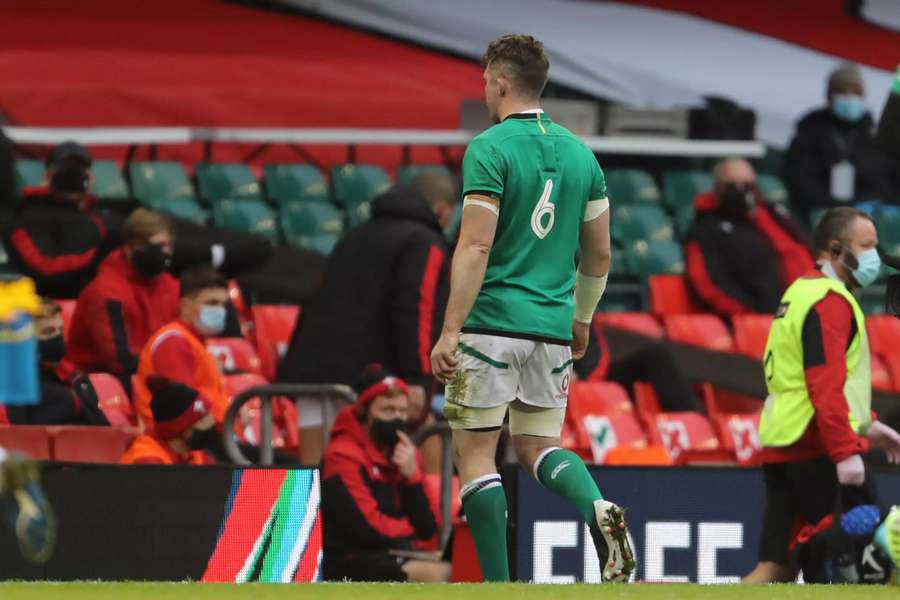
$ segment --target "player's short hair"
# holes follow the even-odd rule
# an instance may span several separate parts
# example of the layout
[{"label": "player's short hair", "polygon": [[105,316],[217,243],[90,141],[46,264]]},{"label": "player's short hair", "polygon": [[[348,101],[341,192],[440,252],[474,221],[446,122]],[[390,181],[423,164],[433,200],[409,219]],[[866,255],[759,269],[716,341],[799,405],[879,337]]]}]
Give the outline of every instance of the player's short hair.
[{"label": "player's short hair", "polygon": [[539,98],[548,80],[549,62],[544,51],[544,44],[530,35],[516,34],[507,34],[491,42],[482,58],[482,66],[486,68],[499,69],[512,81],[515,88],[522,96],[530,98]]},{"label": "player's short hair", "polygon": [[228,285],[225,277],[212,267],[208,266],[191,267],[185,270],[180,277],[180,294],[181,298],[189,298],[194,296],[207,289],[223,289],[227,290]]},{"label": "player's short hair", "polygon": [[160,233],[165,232],[172,233],[172,220],[166,215],[144,208],[138,208],[132,212],[125,222],[123,228],[123,240],[125,244],[146,244],[150,238]]},{"label": "player's short hair", "polygon": [[846,206],[829,209],[822,217],[815,229],[814,240],[815,249],[817,253],[830,252],[832,240],[837,240],[844,245],[849,244],[853,226],[857,218],[864,218],[872,221],[872,217],[866,213],[853,207]]}]

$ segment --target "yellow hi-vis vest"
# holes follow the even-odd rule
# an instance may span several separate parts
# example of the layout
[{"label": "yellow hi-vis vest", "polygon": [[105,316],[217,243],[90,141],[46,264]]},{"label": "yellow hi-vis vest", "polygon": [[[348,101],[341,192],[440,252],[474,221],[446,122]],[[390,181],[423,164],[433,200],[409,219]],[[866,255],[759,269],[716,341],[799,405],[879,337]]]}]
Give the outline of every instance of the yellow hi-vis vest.
[{"label": "yellow hi-vis vest", "polygon": [[785,292],[768,337],[764,357],[764,366],[768,395],[760,420],[759,435],[761,444],[766,447],[788,447],[802,436],[815,413],[806,384],[803,355],[802,330],[808,312],[831,291],[839,294],[849,302],[853,310],[857,332],[850,344],[846,354],[847,374],[844,392],[849,408],[848,420],[853,430],[862,436],[871,423],[871,383],[870,356],[864,316],[856,299],[841,282],[828,277],[799,278]]}]

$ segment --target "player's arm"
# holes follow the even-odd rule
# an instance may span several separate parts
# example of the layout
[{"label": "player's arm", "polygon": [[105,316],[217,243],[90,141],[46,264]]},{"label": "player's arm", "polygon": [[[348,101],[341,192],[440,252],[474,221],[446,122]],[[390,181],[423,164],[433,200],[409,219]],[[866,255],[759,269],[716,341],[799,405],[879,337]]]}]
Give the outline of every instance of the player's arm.
[{"label": "player's arm", "polygon": [[606,287],[611,260],[611,245],[609,229],[610,223],[608,205],[608,201],[604,198],[589,202],[581,228],[580,237],[581,258],[576,276],[575,292],[575,310],[573,328],[573,357],[577,359],[582,357],[586,351],[593,315]]},{"label": "player's arm", "polygon": [[490,252],[496,232],[499,213],[496,200],[485,195],[470,194],[465,199],[459,239],[452,263],[450,293],[441,336],[432,353],[432,368],[435,375],[440,381],[446,381],[456,369],[456,361],[455,354],[460,331],[474,304],[482,285]]}]

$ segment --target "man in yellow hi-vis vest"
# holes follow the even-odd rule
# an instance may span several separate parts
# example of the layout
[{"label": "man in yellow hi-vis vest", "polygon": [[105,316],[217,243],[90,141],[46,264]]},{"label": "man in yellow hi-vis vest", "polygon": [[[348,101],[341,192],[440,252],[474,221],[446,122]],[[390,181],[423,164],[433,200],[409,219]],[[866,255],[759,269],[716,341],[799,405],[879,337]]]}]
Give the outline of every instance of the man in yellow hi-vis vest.
[{"label": "man in yellow hi-vis vest", "polygon": [[790,562],[788,548],[796,525],[815,524],[833,512],[839,488],[844,509],[874,502],[874,491],[867,483],[862,455],[873,447],[883,449],[891,462],[900,462],[900,434],[877,420],[871,409],[870,355],[863,312],[851,291],[874,283],[880,269],[876,230],[870,216],[851,207],[829,209],[814,231],[818,268],[795,281],[785,292],[771,328],[764,357],[764,368],[769,394],[761,417],[760,428],[767,498],[757,566],[743,581],[748,582],[793,581],[798,571]]}]

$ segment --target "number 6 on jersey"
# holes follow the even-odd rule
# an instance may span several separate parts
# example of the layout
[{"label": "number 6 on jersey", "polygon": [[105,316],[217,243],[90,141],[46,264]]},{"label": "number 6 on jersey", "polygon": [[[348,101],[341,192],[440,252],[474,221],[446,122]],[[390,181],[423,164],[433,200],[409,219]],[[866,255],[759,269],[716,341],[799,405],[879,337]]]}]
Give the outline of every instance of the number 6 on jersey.
[{"label": "number 6 on jersey", "polygon": [[[531,218],[531,226],[536,236],[540,239],[544,239],[554,226],[555,220],[555,205],[551,202],[551,198],[553,187],[553,181],[549,179],[545,183],[544,190],[534,211]],[[546,225],[541,224],[545,216],[549,216]]]}]

